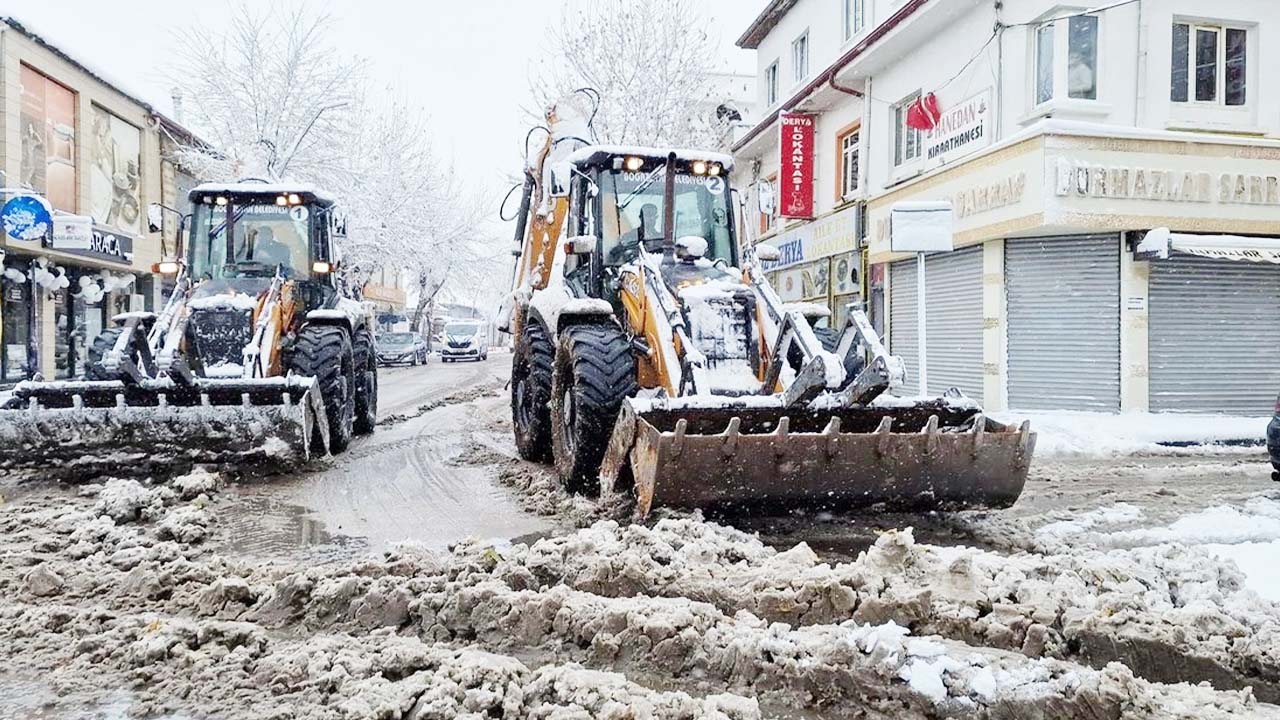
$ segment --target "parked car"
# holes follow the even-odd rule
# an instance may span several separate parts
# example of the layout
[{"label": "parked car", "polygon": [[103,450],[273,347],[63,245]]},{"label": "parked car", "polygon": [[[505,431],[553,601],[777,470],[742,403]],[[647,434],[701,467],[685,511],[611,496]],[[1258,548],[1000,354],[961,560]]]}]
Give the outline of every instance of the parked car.
[{"label": "parked car", "polygon": [[1280,481],[1280,398],[1277,398],[1274,415],[1267,428],[1266,437],[1266,442],[1270,460],[1273,468],[1272,477],[1273,481]]},{"label": "parked car", "polygon": [[402,364],[415,366],[426,363],[430,354],[427,343],[419,334],[411,332],[393,332],[380,334],[377,343],[377,354],[380,365]]},{"label": "parked car", "polygon": [[456,360],[469,359],[480,361],[486,360],[488,355],[488,347],[487,328],[486,324],[480,321],[458,321],[446,323],[443,333],[443,342],[440,347],[441,358],[445,362],[452,362]]}]

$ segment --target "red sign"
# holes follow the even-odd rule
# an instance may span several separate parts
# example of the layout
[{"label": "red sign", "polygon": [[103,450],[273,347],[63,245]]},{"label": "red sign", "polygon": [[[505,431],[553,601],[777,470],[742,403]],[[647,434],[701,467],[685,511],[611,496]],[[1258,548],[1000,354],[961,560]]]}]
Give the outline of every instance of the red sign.
[{"label": "red sign", "polygon": [[813,167],[814,163],[814,138],[815,116],[807,114],[789,113],[781,115],[780,172],[779,180],[780,192],[779,213],[780,217],[811,219],[814,215]]}]

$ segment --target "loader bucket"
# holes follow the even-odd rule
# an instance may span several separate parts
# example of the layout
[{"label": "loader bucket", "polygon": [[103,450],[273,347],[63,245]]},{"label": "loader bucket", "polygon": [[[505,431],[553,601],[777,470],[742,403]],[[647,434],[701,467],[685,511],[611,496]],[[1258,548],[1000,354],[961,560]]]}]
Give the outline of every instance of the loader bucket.
[{"label": "loader bucket", "polygon": [[705,407],[642,401],[625,401],[602,466],[602,493],[619,492],[633,482],[638,514],[645,517],[654,507],[723,509],[738,506],[769,511],[800,507],[831,509],[881,505],[897,509],[921,510],[1008,507],[1016,501],[1025,483],[1036,439],[1027,422],[1015,429],[986,417],[975,407],[960,407],[941,400],[902,406],[845,408],[817,411],[742,403],[737,407]]},{"label": "loader bucket", "polygon": [[293,466],[325,452],[329,441],[324,406],[311,379],[290,377],[252,380],[198,380],[195,387],[179,386],[166,379],[131,386],[117,381],[21,383],[0,413],[0,469],[39,470],[58,475],[143,474],[157,469],[194,464],[231,464],[269,469]]}]

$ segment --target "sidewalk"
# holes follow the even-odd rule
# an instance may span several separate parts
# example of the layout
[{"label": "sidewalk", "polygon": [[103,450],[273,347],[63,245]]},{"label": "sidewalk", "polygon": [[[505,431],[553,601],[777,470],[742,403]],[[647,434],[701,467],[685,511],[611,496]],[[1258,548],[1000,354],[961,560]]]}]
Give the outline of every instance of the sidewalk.
[{"label": "sidewalk", "polygon": [[1222,452],[1225,446],[1243,446],[1255,451],[1265,444],[1265,435],[1270,416],[1244,417],[1204,414],[1109,413],[1070,411],[1020,411],[1012,410],[990,414],[997,421],[1012,423],[1030,420],[1032,430],[1038,434],[1036,450],[1038,455],[1104,456],[1142,454],[1184,454],[1197,451]]}]

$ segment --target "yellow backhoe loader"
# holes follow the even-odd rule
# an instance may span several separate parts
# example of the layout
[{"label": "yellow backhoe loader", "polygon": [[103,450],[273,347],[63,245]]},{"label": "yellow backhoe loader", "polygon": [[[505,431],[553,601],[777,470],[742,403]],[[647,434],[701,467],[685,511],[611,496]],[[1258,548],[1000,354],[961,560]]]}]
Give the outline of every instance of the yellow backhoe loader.
[{"label": "yellow backhoe loader", "polygon": [[174,276],[174,290],[161,311],[120,314],[89,348],[84,379],[20,382],[0,412],[0,468],[36,469],[60,473],[143,472],[195,463],[286,466],[346,448],[354,434],[371,432],[377,419],[377,368],[373,317],[361,302],[349,297],[337,277],[337,239],[345,230],[332,201],[308,186],[245,182],[199,185],[189,194],[193,205],[185,254],[179,245],[178,260],[160,263],[155,270]]},{"label": "yellow backhoe loader", "polygon": [[918,509],[1009,506],[1019,497],[1036,442],[1027,424],[1015,428],[996,422],[956,391],[939,398],[913,401],[886,395],[906,377],[902,359],[888,354],[861,309],[852,306],[844,328],[815,330],[803,309],[784,305],[766,280],[761,263],[777,250],[738,242],[729,157],[711,152],[593,145],[586,124],[553,108],[547,115],[548,138],[528,159],[515,234],[517,262],[511,292],[499,322],[515,338],[510,402],[516,445],[523,458],[553,462],[562,481],[574,492],[631,493],[641,517],[659,505],[687,508],[886,505]]}]

